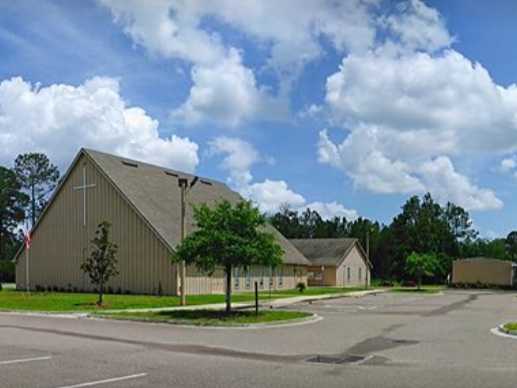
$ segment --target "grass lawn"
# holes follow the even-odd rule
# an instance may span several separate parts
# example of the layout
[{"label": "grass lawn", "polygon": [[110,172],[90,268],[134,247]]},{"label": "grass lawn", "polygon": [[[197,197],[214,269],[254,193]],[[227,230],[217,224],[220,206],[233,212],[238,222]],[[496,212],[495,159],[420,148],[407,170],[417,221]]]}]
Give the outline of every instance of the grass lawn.
[{"label": "grass lawn", "polygon": [[416,287],[395,287],[390,289],[391,292],[402,293],[414,293],[431,294],[435,294],[441,292],[445,287],[441,285],[425,285],[424,287],[423,285],[419,291]]},{"label": "grass lawn", "polygon": [[[10,289],[4,289],[0,294],[0,310],[23,311],[68,312],[76,311],[81,312],[88,312],[106,309],[128,309],[174,307],[179,305],[179,297],[173,296],[129,295],[105,295],[105,306],[98,308],[95,304],[98,295],[90,293],[33,292],[29,295],[22,291],[17,291]],[[271,299],[276,299],[297,296],[310,296],[331,293],[342,293],[362,290],[357,288],[330,288],[316,287],[306,289],[304,293],[300,293],[296,290],[284,290],[271,292]],[[187,297],[187,305],[193,305],[224,303],[224,295],[193,295]],[[249,292],[245,293],[232,293],[232,302],[248,302],[254,300],[254,293]],[[269,300],[269,291],[264,291],[260,293],[260,300]]]},{"label": "grass lawn", "polygon": [[254,311],[234,311],[229,314],[221,311],[207,310],[183,310],[181,311],[143,312],[133,313],[126,312],[116,313],[98,313],[95,315],[105,318],[143,321],[162,322],[174,324],[186,324],[200,326],[237,326],[261,323],[274,323],[308,317],[313,314],[296,311],[270,310],[261,310],[257,316]]},{"label": "grass lawn", "polygon": [[515,331],[516,333],[517,331],[517,322],[512,322],[505,324],[503,327],[506,331],[511,332],[513,335]]}]

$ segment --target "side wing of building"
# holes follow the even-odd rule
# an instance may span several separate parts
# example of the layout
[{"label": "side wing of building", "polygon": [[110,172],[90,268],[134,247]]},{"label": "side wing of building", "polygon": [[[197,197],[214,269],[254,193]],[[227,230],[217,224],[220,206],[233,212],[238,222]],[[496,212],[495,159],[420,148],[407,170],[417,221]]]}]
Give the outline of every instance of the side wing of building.
[{"label": "side wing of building", "polygon": [[[87,275],[81,271],[80,265],[92,250],[91,241],[100,222],[107,221],[112,224],[112,241],[118,245],[118,266],[120,274],[108,283],[108,289],[114,292],[155,293],[160,289],[166,294],[177,294],[177,286],[175,266],[170,263],[168,248],[107,177],[85,154],[81,153],[64,180],[33,232],[31,249],[29,251],[29,281],[31,289],[38,287],[71,291],[92,291],[94,287],[90,283]],[[17,257],[16,278],[18,289],[26,289],[26,252],[22,251]],[[78,189],[86,183],[88,188]]]},{"label": "side wing of building", "polygon": [[347,253],[345,258],[336,269],[336,285],[344,287],[361,287],[370,284],[370,268],[366,263],[361,251],[356,242],[351,249]]}]

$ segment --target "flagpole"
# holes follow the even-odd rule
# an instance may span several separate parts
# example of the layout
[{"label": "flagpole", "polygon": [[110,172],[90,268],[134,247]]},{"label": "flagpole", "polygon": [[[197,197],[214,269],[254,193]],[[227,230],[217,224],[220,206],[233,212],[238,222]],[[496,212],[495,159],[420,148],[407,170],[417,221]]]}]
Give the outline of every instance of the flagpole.
[{"label": "flagpole", "polygon": [[26,292],[30,294],[30,274],[29,276],[30,271],[29,262],[30,256],[30,252],[31,240],[30,231],[27,231],[25,237],[25,244],[26,264]]},{"label": "flagpole", "polygon": [[25,248],[26,254],[26,290],[29,294],[30,293],[29,276],[29,247],[26,246],[26,250]]}]

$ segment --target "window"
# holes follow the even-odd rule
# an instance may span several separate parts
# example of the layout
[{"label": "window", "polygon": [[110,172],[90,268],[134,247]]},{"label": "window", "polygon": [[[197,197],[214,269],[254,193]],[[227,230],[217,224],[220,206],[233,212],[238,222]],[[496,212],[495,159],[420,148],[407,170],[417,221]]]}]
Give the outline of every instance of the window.
[{"label": "window", "polygon": [[263,266],[261,269],[261,276],[259,280],[259,286],[262,290],[264,287],[264,281],[265,269]]},{"label": "window", "polygon": [[279,287],[283,287],[283,267],[280,267],[278,271],[278,285]]},{"label": "window", "polygon": [[271,267],[270,269],[269,286],[271,288],[272,288],[274,283],[274,278],[275,272]]},{"label": "window", "polygon": [[351,278],[351,271],[350,267],[347,267],[347,282],[350,282]]},{"label": "window", "polygon": [[239,275],[240,277],[239,268],[234,268],[234,287],[235,289],[239,289],[240,284],[240,280]]},{"label": "window", "polygon": [[245,271],[246,278],[246,282],[245,285],[246,289],[250,289],[251,287],[251,272],[249,268]]},{"label": "window", "polygon": [[358,277],[359,281],[362,281],[362,268],[359,268],[358,271]]}]

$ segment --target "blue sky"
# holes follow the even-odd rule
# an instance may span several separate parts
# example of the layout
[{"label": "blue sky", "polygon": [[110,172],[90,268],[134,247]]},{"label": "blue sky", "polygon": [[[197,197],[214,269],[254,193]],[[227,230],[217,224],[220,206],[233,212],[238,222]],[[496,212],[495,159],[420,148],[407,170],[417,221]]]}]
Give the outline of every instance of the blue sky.
[{"label": "blue sky", "polygon": [[37,150],[45,152],[64,169],[82,145],[224,180],[267,212],[286,204],[296,209],[315,208],[325,215],[366,216],[388,223],[408,196],[429,191],[442,202],[450,200],[467,208],[484,236],[504,235],[516,227],[513,218],[517,207],[513,199],[517,182],[517,89],[514,69],[517,58],[515,47],[517,5],[510,1],[479,2],[461,1],[350,1],[338,3],[322,0],[307,2],[305,7],[296,6],[297,2],[249,1],[246,8],[236,1],[99,1],[25,1],[0,3],[0,163],[10,164],[17,153]]}]

